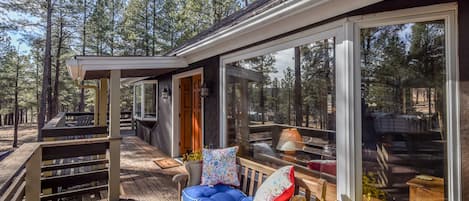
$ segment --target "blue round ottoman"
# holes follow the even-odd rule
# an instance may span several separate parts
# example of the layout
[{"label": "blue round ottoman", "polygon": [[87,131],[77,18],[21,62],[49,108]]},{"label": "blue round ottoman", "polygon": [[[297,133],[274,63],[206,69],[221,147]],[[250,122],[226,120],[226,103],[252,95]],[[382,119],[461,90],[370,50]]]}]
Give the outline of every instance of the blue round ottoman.
[{"label": "blue round ottoman", "polygon": [[252,197],[247,197],[244,193],[239,190],[229,186],[221,184],[213,186],[200,185],[185,188],[182,192],[182,201],[252,201]]}]

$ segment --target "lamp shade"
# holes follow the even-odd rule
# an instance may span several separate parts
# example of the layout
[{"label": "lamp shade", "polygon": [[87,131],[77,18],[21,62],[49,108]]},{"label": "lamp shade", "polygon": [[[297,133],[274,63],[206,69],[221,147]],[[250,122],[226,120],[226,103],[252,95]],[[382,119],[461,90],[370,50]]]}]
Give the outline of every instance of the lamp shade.
[{"label": "lamp shade", "polygon": [[281,133],[279,141],[277,145],[276,149],[280,151],[295,151],[303,148],[302,138],[301,136],[296,128],[291,128],[287,129],[283,129]]}]

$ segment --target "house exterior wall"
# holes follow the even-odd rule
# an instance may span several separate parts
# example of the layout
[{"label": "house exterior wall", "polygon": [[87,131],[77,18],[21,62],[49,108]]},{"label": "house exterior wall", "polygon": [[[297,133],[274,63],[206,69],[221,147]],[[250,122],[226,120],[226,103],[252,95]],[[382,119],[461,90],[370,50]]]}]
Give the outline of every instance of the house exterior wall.
[{"label": "house exterior wall", "polygon": [[195,63],[190,64],[188,68],[153,78],[154,79],[158,80],[158,116],[156,126],[152,126],[147,123],[137,120],[137,127],[136,132],[139,137],[143,139],[149,139],[150,144],[157,147],[167,155],[171,155],[172,141],[172,128],[173,124],[172,119],[172,96],[166,100],[162,99],[160,95],[164,88],[171,89],[172,87],[172,75],[181,73],[202,67],[204,76],[203,79],[209,89],[209,96],[204,99],[204,122],[211,122],[204,125],[204,142],[205,146],[215,147],[219,147],[220,136],[219,135],[219,84],[219,57],[215,56]]},{"label": "house exterior wall", "polygon": [[459,65],[460,87],[460,137],[461,159],[461,180],[462,200],[469,200],[469,145],[469,122],[469,52],[469,38],[467,37],[469,34],[469,1],[465,0],[459,0],[458,5],[458,27],[459,35],[458,39],[459,41],[458,45],[459,49]]},{"label": "house exterior wall", "polygon": [[171,112],[171,102],[170,98],[164,100],[160,95],[164,88],[171,88],[172,83],[170,76],[162,76],[158,81],[158,113],[157,124],[156,128],[152,131],[151,136],[152,136],[151,140],[151,144],[157,147],[166,154],[170,155],[171,151],[171,127],[172,123],[171,117],[172,119]]},{"label": "house exterior wall", "polygon": [[[464,36],[469,36],[469,1],[465,0],[458,0],[458,41],[459,55],[458,60],[459,66],[460,88],[460,122],[461,128],[460,132],[461,162],[461,180],[462,200],[469,200],[469,181],[469,146],[463,146],[469,144],[469,57],[465,56],[469,54],[469,38]],[[183,71],[179,70],[173,73],[155,78],[159,80],[159,95],[164,87],[171,88],[171,75],[201,67],[203,67],[204,73],[204,80],[210,90],[210,96],[204,99],[204,141],[206,146],[211,145],[218,148],[220,140],[220,84],[220,57],[216,56],[194,63],[190,64],[188,68]],[[276,37],[261,41],[239,49],[228,52],[226,54],[241,50],[268,42],[330,22],[346,17],[401,9],[450,2],[454,2],[454,0],[428,0],[424,1],[418,0],[395,0],[393,1],[386,1],[350,12],[325,21],[283,34]],[[163,102],[160,97],[159,103],[158,124],[157,128],[152,130],[152,135],[151,144],[158,147],[169,155],[171,151],[171,129],[172,125],[171,114],[171,101]]]}]

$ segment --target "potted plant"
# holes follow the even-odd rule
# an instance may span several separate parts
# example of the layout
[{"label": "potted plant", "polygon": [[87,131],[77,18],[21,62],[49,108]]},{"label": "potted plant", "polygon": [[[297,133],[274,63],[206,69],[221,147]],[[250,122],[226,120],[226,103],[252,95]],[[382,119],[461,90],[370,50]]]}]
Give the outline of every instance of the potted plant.
[{"label": "potted plant", "polygon": [[198,185],[201,183],[202,165],[202,154],[199,150],[195,152],[187,153],[183,155],[183,159],[184,165],[187,171],[189,176],[187,185],[189,186]]}]

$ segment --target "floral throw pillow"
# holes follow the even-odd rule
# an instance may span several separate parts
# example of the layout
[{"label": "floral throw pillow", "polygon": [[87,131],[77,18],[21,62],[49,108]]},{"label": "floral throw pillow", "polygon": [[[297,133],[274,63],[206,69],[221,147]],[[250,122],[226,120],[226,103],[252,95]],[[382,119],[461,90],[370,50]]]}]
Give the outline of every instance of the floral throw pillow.
[{"label": "floral throw pillow", "polygon": [[270,176],[267,179],[259,188],[256,193],[254,197],[254,201],[287,201],[293,196],[294,192],[294,170],[293,166],[286,166],[281,168],[276,171]]},{"label": "floral throw pillow", "polygon": [[236,156],[238,149],[237,145],[236,147],[233,147],[221,149],[203,149],[202,151],[203,163],[202,170],[201,185],[211,185],[222,184],[236,186],[240,185],[238,177],[236,161]]}]

